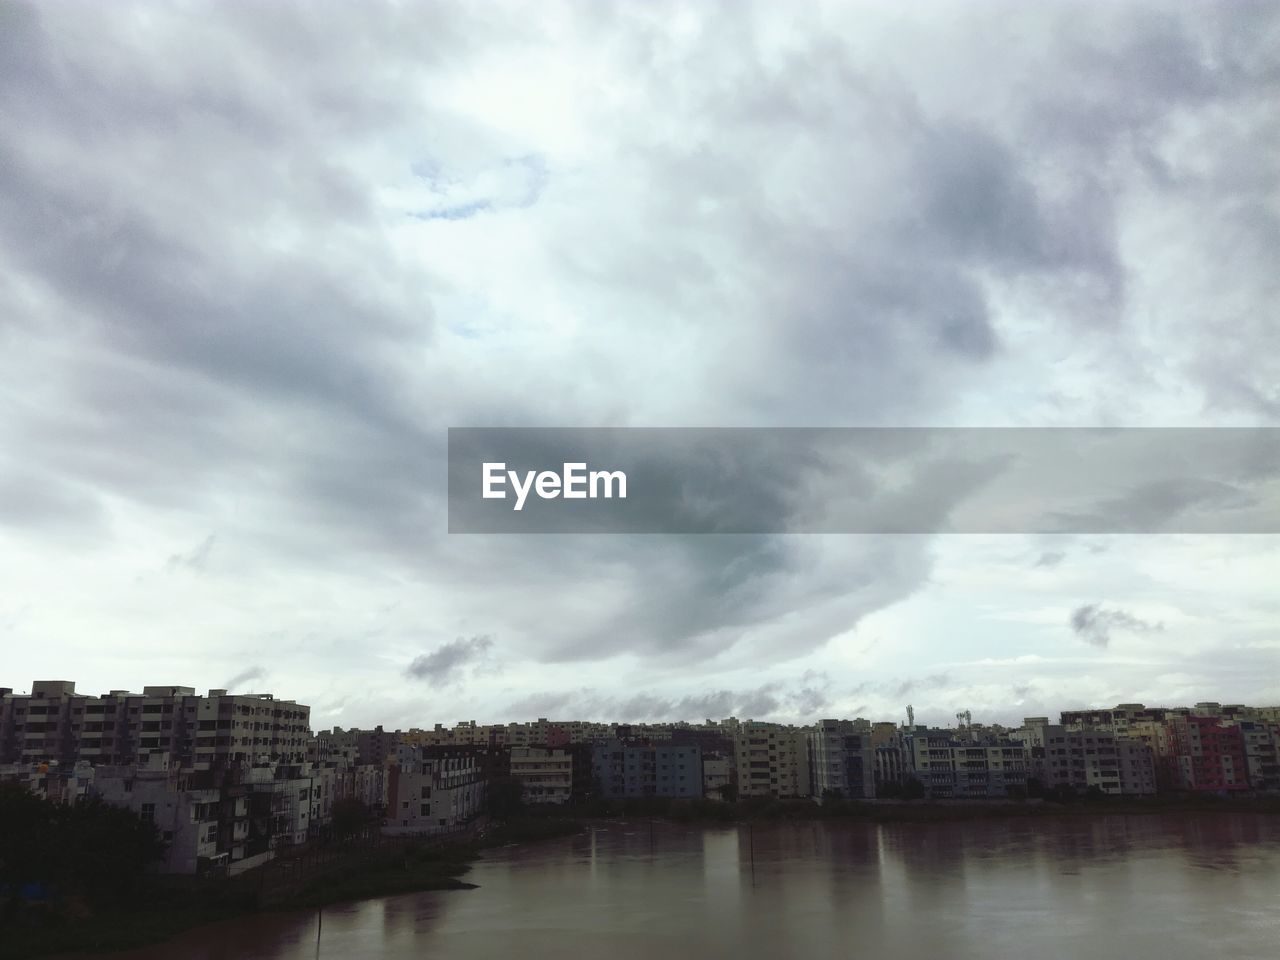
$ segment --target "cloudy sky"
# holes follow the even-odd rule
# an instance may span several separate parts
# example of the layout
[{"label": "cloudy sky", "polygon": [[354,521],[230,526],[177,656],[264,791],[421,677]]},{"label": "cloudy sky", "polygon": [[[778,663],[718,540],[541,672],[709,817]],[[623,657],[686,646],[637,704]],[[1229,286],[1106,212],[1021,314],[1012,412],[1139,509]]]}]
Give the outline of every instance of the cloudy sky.
[{"label": "cloudy sky", "polygon": [[1280,702],[1280,538],[1269,536],[552,537],[448,535],[444,505],[448,426],[1280,426],[1280,112],[1280,10],[1273,4],[943,2],[917,5],[689,3],[0,3],[0,686],[64,677],[90,692],[163,683],[269,692],[311,703],[314,726],[569,718],[901,718],[908,702],[924,720],[1004,720],[1114,702]]}]

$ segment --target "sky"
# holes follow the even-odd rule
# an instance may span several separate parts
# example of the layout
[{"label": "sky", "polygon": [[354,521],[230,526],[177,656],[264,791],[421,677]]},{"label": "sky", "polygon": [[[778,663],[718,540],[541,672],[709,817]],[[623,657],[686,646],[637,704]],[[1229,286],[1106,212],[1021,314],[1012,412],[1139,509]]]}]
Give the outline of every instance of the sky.
[{"label": "sky", "polygon": [[1280,537],[1267,535],[517,536],[447,534],[445,441],[447,427],[1280,426],[1280,66],[1280,9],[1273,3],[1070,2],[780,3],[101,3],[0,1],[0,685],[24,691],[34,679],[73,679],[84,693],[167,684],[270,693],[309,704],[314,728],[557,719],[644,721],[734,716],[800,722],[829,716],[948,723],[961,709],[988,723],[1117,703],[1280,702]]}]

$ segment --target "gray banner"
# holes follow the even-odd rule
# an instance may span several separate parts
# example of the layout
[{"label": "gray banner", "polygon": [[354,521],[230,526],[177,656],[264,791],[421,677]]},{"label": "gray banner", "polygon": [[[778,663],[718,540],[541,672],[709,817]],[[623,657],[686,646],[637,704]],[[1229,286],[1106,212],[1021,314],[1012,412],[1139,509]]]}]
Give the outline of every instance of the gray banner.
[{"label": "gray banner", "polygon": [[448,431],[450,533],[1273,533],[1280,532],[1280,428],[1171,428],[1167,429],[1023,428],[746,428],[453,428]]}]

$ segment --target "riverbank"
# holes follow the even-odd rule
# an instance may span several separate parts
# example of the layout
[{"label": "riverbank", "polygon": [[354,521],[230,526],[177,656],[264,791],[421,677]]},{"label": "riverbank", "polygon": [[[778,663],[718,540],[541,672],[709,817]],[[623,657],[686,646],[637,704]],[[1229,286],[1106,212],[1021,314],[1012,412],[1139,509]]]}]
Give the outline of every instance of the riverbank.
[{"label": "riverbank", "polygon": [[0,960],[68,954],[104,953],[156,944],[194,927],[256,913],[320,908],[333,904],[397,894],[436,890],[467,890],[475,887],[462,879],[477,856],[491,848],[568,836],[585,828],[578,820],[542,816],[515,820],[491,828],[481,837],[435,844],[409,839],[319,848],[317,856],[293,861],[306,869],[288,869],[288,861],[275,861],[233,878],[204,878],[159,875],[151,877],[139,897],[114,909],[91,912],[81,903],[64,903],[56,914],[0,925]]},{"label": "riverbank", "polygon": [[593,801],[574,808],[549,808],[528,810],[529,817],[572,818],[584,823],[614,819],[652,819],[693,823],[730,823],[838,820],[878,823],[917,823],[1036,817],[1090,817],[1102,815],[1145,815],[1167,813],[1241,813],[1280,815],[1280,796],[1219,797],[1215,796],[1165,796],[1157,797],[1083,797],[1066,802],[1037,799],[979,800],[828,800],[820,804],[805,799],[787,800],[756,798],[734,802],[656,798],[637,800]]}]

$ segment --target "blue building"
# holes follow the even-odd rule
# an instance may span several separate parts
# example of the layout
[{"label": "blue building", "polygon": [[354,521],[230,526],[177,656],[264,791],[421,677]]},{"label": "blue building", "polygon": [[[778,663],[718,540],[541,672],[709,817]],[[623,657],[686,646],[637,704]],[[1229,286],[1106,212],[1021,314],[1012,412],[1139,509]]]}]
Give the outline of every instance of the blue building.
[{"label": "blue building", "polygon": [[691,744],[670,744],[612,740],[594,746],[592,758],[593,773],[600,797],[604,799],[626,799],[647,797],[698,798],[703,794],[702,752],[699,746]]}]

